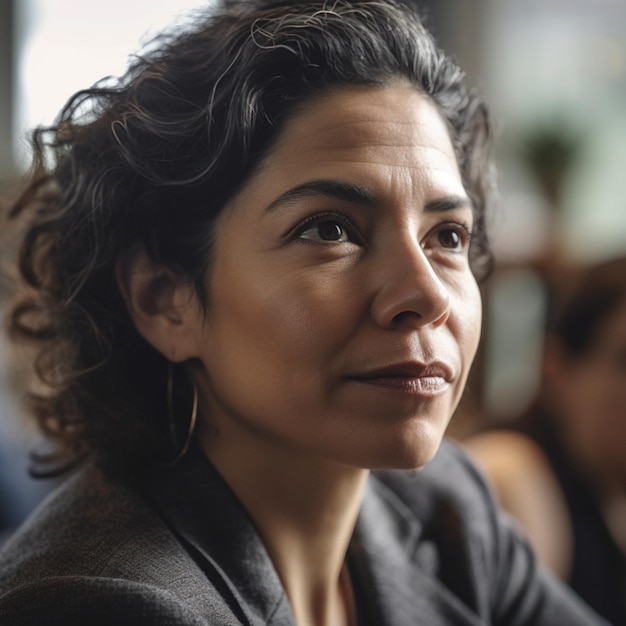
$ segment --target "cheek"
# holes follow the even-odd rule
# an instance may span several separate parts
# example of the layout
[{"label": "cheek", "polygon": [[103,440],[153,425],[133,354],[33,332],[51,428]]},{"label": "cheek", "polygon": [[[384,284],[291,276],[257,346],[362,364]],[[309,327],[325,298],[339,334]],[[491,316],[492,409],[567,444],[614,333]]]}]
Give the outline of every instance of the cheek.
[{"label": "cheek", "polygon": [[[292,271],[286,263],[277,267],[272,264],[246,264],[245,258],[222,265],[210,288],[215,300],[213,311],[209,316],[212,335],[219,344],[222,357],[230,360],[235,359],[248,370],[253,369],[257,379],[269,383],[278,378],[283,386],[295,379],[297,373],[305,375],[304,369],[331,357],[351,333],[348,326],[355,319],[355,298],[349,296],[339,281],[320,276],[319,271]],[[306,376],[314,376],[312,369]]]},{"label": "cheek", "polygon": [[482,315],[482,302],[479,287],[473,279],[455,292],[458,294],[451,307],[451,315],[454,320],[455,329],[454,334],[459,346],[464,364],[468,369],[476,354],[481,337]]},{"label": "cheek", "polygon": [[306,345],[312,352],[335,348],[359,317],[361,312],[359,293],[347,272],[341,272],[339,268],[325,268],[323,272],[317,267],[293,267],[271,264],[260,269],[259,275],[248,285],[250,296],[249,308],[256,310],[256,314],[264,317],[267,327],[273,329],[273,333],[289,345],[296,344]]}]

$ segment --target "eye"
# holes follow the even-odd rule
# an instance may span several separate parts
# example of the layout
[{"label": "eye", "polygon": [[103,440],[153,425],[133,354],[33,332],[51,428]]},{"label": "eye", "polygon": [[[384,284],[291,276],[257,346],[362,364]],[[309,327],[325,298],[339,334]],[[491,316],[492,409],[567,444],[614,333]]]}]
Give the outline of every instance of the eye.
[{"label": "eye", "polygon": [[308,228],[300,234],[300,238],[317,241],[334,242],[340,242],[349,240],[343,226],[335,221],[329,220],[318,221],[316,225]]},{"label": "eye", "polygon": [[352,240],[351,233],[353,229],[352,224],[349,218],[339,214],[324,214],[309,217],[296,228],[296,238],[313,242],[325,244],[340,243],[347,242]]},{"label": "eye", "polygon": [[457,230],[450,228],[439,231],[438,236],[439,241],[443,247],[453,249],[458,249],[463,243],[462,238],[460,234]]},{"label": "eye", "polygon": [[436,228],[432,234],[431,240],[428,247],[437,247],[456,252],[463,252],[468,249],[471,239],[471,232],[469,228],[463,224],[457,223],[445,223]]}]

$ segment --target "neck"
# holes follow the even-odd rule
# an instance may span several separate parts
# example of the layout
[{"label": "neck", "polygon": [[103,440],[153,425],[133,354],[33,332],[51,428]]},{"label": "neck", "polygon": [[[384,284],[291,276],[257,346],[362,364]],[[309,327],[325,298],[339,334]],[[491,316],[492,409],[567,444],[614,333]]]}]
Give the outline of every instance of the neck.
[{"label": "neck", "polygon": [[299,626],[350,624],[352,603],[349,581],[345,567],[345,558],[360,506],[367,471],[333,462],[271,441],[260,443],[258,437],[238,436],[236,451],[210,435],[201,438],[204,451],[249,512],[282,582]]}]

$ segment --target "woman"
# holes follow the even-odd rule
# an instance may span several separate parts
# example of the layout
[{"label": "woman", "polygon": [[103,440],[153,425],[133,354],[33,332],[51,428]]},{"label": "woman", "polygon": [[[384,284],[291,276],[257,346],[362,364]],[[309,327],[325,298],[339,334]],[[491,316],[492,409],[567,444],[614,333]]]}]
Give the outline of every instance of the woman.
[{"label": "woman", "polygon": [[[483,106],[463,88],[461,72],[438,52],[413,11],[389,1],[235,3],[154,44],[119,83],[103,84],[74,97],[53,129],[36,134],[39,160],[52,147],[57,161],[50,171],[39,162],[33,182],[14,211],[33,215],[22,249],[21,271],[30,289],[12,312],[13,331],[39,345],[38,370],[47,387],[35,404],[40,424],[70,460],[83,458],[83,466],[22,530],[2,554],[0,615],[6,623],[69,623],[188,624],[552,624],[565,615],[571,625],[596,623],[594,616],[538,569],[525,545],[497,515],[485,486],[457,449],[440,443],[461,394],[479,338],[481,307],[476,278],[488,265],[484,218],[489,183],[488,128]],[[429,464],[422,474],[374,470],[417,470]]]},{"label": "woman", "polygon": [[626,623],[626,455],[626,257],[617,257],[590,267],[558,298],[545,341],[541,388],[529,411],[509,429],[495,430],[479,434],[467,441],[468,447],[492,479],[503,505],[523,526],[540,558],[596,610],[614,624]]}]

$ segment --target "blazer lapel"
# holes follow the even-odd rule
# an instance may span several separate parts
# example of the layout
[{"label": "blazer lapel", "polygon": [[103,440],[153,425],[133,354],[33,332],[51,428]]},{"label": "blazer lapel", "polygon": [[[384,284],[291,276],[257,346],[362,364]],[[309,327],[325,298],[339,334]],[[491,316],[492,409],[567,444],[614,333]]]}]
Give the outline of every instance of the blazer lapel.
[{"label": "blazer lapel", "polygon": [[[281,582],[248,514],[221,476],[201,453],[191,450],[186,458],[164,476],[154,479],[146,488],[149,496],[167,523],[180,538],[219,594],[223,596],[240,622],[252,626],[296,626],[293,614]],[[479,626],[483,623],[465,604],[422,566],[428,559],[429,544],[421,541],[422,526],[415,516],[390,488],[372,475],[367,484],[359,517],[348,555],[351,568],[359,580],[361,596],[374,613],[367,621],[380,626]]]},{"label": "blazer lapel", "polygon": [[478,626],[484,623],[448,589],[420,566],[420,560],[428,560],[430,546],[420,544],[421,524],[401,500],[385,485],[372,476],[368,482],[362,507],[349,554],[350,559],[362,586],[361,591],[365,599],[369,598],[373,605],[372,610],[378,615],[371,622],[381,626]]},{"label": "blazer lapel", "polygon": [[241,622],[253,626],[296,626],[291,608],[277,573],[245,509],[213,466],[198,451],[190,451],[186,458],[167,474],[148,486],[150,496],[167,523],[181,539],[220,594],[224,595]]}]

